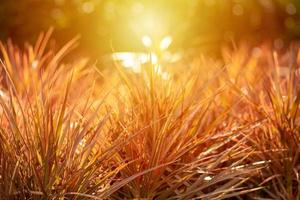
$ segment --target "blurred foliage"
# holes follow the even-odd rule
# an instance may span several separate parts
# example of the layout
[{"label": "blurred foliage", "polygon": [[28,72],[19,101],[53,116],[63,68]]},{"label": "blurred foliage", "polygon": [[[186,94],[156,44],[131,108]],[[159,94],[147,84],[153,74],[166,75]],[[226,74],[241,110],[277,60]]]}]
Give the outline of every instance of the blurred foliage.
[{"label": "blurred foliage", "polygon": [[[179,48],[218,47],[220,43],[242,40],[257,42],[268,40],[278,42],[278,37],[283,41],[289,41],[300,36],[300,23],[299,19],[300,1],[294,0],[181,0],[165,0],[161,1],[143,0],[27,0],[2,0],[0,6],[0,24],[1,28],[0,39],[5,41],[9,36],[16,42],[21,44],[25,41],[34,41],[41,30],[46,30],[51,26],[55,27],[55,35],[59,43],[66,41],[78,34],[82,35],[81,44],[81,49],[86,50],[90,53],[99,54],[112,51],[135,50],[142,50],[142,45],[140,41],[140,34],[152,34],[154,28],[157,38],[170,33],[174,39],[173,48]],[[145,26],[147,17],[151,20],[152,26]]]}]

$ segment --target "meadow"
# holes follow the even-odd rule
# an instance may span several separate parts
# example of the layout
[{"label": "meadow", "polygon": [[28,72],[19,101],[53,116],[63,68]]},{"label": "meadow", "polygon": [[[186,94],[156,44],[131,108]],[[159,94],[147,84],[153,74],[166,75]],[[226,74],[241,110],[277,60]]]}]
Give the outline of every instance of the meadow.
[{"label": "meadow", "polygon": [[139,74],[123,67],[117,62],[105,69],[98,68],[94,62],[84,58],[77,57],[68,62],[64,57],[71,55],[78,42],[76,38],[55,51],[49,44],[51,31],[41,35],[33,46],[28,44],[21,48],[10,42],[0,44],[1,53],[0,110],[0,199],[179,199],[271,199],[294,200],[300,199],[300,115],[299,111],[300,97],[300,51],[295,47],[291,47],[286,53],[278,52],[271,48],[260,46],[253,49],[246,45],[222,49],[222,60],[201,55],[195,56],[191,59],[184,59],[174,66],[148,62],[143,64]]}]

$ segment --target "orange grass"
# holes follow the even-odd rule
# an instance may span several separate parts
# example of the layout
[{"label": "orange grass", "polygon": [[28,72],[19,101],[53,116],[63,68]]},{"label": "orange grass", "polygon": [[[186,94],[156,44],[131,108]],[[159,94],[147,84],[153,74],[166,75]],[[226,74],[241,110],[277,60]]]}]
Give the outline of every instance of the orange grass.
[{"label": "orange grass", "polygon": [[286,61],[272,51],[264,50],[259,57],[252,53],[245,45],[234,51],[225,49],[221,61],[204,57],[196,57],[176,68],[166,68],[169,74],[169,79],[165,80],[151,63],[146,64],[138,75],[115,64],[113,72],[101,71],[84,59],[79,59],[69,63],[64,60],[65,55],[77,45],[77,39],[72,40],[56,52],[47,46],[51,34],[51,30],[45,34],[41,34],[35,46],[26,45],[24,49],[19,49],[10,42],[0,45],[1,52],[0,137],[0,199],[227,199],[285,199],[290,200],[300,198],[299,165],[300,137],[299,130],[299,73],[297,59],[288,53],[290,59],[285,69],[288,73],[282,71]]}]

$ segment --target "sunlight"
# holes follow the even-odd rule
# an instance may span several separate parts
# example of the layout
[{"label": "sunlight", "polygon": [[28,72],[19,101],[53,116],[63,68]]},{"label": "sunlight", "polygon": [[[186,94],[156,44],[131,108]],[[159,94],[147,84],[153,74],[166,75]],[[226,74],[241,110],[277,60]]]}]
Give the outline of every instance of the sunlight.
[{"label": "sunlight", "polygon": [[166,36],[161,40],[160,44],[160,48],[161,50],[165,50],[168,49],[172,42],[172,37],[170,36]]},{"label": "sunlight", "polygon": [[141,72],[141,66],[147,63],[156,64],[158,63],[158,58],[156,54],[154,53],[146,54],[148,53],[143,53],[125,52],[117,52],[112,55],[113,60],[114,60],[121,63],[121,65],[125,68],[131,69],[135,72],[137,73]]},{"label": "sunlight", "polygon": [[123,52],[122,52],[117,52],[112,55],[112,59],[115,61],[119,62],[124,68],[132,70],[135,73],[141,73],[142,71],[142,66],[148,63],[150,63],[154,68],[154,72],[158,75],[164,80],[169,80],[170,78],[170,74],[162,69],[161,64],[160,66],[157,54],[153,53],[148,54],[146,53]]},{"label": "sunlight", "polygon": [[119,53],[114,53],[112,56],[114,60],[120,62],[123,67],[126,68],[131,69],[136,73],[140,73],[141,71],[141,65],[147,63],[148,61],[147,57],[145,54],[141,53],[123,52],[117,52]]},{"label": "sunlight", "polygon": [[142,37],[142,42],[144,46],[149,48],[150,47],[152,46],[152,38],[151,40],[150,36],[146,35]]},{"label": "sunlight", "polygon": [[32,68],[36,69],[37,68],[39,63],[38,60],[34,60],[32,63]]},{"label": "sunlight", "polygon": [[300,0],[168,0],[164,1],[142,0],[43,0],[2,0],[0,6],[0,199],[130,199],[134,200],[175,199],[271,199],[300,200],[300,10]]}]

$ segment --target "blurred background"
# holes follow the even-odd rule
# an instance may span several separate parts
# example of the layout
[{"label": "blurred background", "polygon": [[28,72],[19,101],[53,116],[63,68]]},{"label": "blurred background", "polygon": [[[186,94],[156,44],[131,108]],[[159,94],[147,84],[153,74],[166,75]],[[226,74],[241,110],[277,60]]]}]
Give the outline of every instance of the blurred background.
[{"label": "blurred background", "polygon": [[251,44],[266,42],[278,49],[283,48],[291,41],[297,40],[300,36],[300,0],[156,0],[35,0],[1,0],[0,7],[0,38],[3,42],[9,38],[21,45],[26,41],[33,43],[41,31],[46,30],[50,27],[54,27],[54,37],[58,44],[63,44],[77,35],[81,35],[80,46],[80,51],[95,57],[113,52],[144,51],[147,45],[159,45],[164,39],[170,51],[187,50],[197,50],[205,52],[217,52],[222,44],[242,42],[246,41]]}]

